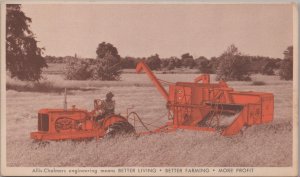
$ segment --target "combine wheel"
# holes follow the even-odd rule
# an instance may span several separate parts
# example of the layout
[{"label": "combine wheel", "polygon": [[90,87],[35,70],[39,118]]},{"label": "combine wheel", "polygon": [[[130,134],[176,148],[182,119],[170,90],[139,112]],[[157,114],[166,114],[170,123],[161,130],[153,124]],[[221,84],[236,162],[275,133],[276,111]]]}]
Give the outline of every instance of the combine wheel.
[{"label": "combine wheel", "polygon": [[134,128],[130,123],[126,122],[116,122],[109,126],[106,132],[106,137],[113,137],[117,135],[128,134],[130,134],[135,133],[135,129]]}]

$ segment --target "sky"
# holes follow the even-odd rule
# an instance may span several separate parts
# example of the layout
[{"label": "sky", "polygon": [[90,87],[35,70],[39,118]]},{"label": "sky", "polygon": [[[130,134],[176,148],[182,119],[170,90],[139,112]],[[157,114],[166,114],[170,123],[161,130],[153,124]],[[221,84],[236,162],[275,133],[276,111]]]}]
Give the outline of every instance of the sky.
[{"label": "sky", "polygon": [[195,57],[204,56],[208,58],[221,55],[230,44],[235,44],[243,54],[266,56],[278,58],[282,58],[284,50],[293,43],[293,18],[292,5],[283,4],[271,5],[254,4],[250,5],[177,4],[74,4],[23,4],[22,9],[26,15],[32,19],[31,28],[39,42],[39,46],[45,48],[44,55],[65,56],[69,55],[92,58],[96,58],[96,49],[99,43],[106,42],[113,44],[118,50],[120,56],[147,57],[157,53],[161,58],[175,56],[179,57],[184,53],[190,53]]}]

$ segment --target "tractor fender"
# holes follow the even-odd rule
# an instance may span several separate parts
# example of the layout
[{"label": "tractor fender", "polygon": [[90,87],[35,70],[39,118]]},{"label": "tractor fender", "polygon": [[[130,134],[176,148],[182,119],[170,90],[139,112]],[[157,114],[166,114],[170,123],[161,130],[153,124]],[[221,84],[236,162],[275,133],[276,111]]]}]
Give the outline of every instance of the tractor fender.
[{"label": "tractor fender", "polygon": [[103,123],[102,125],[105,130],[107,130],[109,126],[115,123],[122,122],[128,122],[128,120],[124,117],[120,115],[118,115],[112,114],[114,115],[109,115],[109,116],[104,118]]}]

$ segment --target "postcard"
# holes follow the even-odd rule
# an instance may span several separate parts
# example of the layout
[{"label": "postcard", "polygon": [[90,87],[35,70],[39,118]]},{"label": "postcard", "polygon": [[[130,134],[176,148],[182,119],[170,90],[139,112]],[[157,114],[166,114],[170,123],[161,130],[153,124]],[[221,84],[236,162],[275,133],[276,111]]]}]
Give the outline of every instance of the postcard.
[{"label": "postcard", "polygon": [[298,176],[298,8],[296,2],[259,2],[253,3],[237,2],[159,1],[2,1],[1,5],[1,175],[6,176],[266,176]]}]

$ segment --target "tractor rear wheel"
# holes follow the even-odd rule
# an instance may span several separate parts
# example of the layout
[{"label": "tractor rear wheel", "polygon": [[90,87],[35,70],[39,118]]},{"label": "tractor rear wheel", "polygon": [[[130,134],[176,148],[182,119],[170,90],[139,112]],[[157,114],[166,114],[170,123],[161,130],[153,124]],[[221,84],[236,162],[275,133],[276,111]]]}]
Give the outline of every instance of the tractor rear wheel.
[{"label": "tractor rear wheel", "polygon": [[117,135],[130,134],[135,133],[135,128],[128,122],[117,122],[112,124],[108,127],[108,128],[105,136],[108,137],[113,137]]}]

